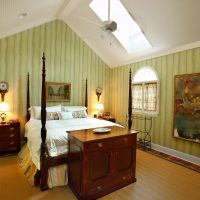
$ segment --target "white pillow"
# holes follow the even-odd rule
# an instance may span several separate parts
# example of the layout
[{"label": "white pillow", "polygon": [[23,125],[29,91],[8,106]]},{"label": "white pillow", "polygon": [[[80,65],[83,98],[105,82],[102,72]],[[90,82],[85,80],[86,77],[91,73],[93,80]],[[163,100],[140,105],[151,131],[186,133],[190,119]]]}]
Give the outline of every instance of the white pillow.
[{"label": "white pillow", "polygon": [[33,119],[40,119],[41,117],[41,107],[39,106],[31,106],[28,110],[30,114],[30,118]]},{"label": "white pillow", "polygon": [[[32,106],[28,109],[30,113],[30,118],[33,119],[41,119],[41,107],[39,106]],[[62,109],[61,105],[57,105],[59,106],[52,106],[46,107],[46,112],[60,112]]]},{"label": "white pillow", "polygon": [[58,106],[54,106],[46,107],[46,111],[49,112],[61,112],[62,110],[62,109],[61,105],[56,105]]},{"label": "white pillow", "polygon": [[65,111],[76,111],[87,110],[87,108],[82,106],[62,106],[62,110]]},{"label": "white pillow", "polygon": [[59,119],[63,120],[72,119],[73,117],[72,112],[59,112]]}]

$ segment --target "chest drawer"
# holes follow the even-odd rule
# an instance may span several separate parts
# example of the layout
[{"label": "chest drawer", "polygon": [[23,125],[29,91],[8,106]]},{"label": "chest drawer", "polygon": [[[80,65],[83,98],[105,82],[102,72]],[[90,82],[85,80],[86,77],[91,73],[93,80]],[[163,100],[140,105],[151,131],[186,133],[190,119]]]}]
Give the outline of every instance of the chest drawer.
[{"label": "chest drawer", "polygon": [[122,146],[133,145],[134,144],[136,139],[135,139],[134,135],[125,135],[127,136],[122,136],[114,138],[113,143],[114,146],[119,147],[117,146]]},{"label": "chest drawer", "polygon": [[5,126],[0,126],[0,137],[4,135],[7,135],[9,133],[17,134],[19,130],[19,127],[15,125],[9,125]]},{"label": "chest drawer", "polygon": [[19,123],[17,124],[12,124],[0,125],[0,151],[1,153],[6,152],[17,150],[21,149],[20,148],[20,125]]},{"label": "chest drawer", "polygon": [[19,148],[19,142],[16,140],[9,140],[11,141],[0,142],[0,152],[5,151],[7,151],[17,149]]},{"label": "chest drawer", "polygon": [[87,143],[84,144],[84,150],[88,152],[93,151],[98,151],[108,149],[112,147],[112,140],[100,140],[96,141]]}]

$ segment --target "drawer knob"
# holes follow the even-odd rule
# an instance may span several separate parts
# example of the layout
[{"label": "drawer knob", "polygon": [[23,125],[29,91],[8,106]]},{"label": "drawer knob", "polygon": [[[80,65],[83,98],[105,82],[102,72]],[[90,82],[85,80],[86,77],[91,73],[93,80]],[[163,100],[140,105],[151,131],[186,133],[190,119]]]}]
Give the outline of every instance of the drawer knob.
[{"label": "drawer knob", "polygon": [[100,143],[98,143],[98,147],[101,147],[99,148],[103,147],[103,145],[100,141]]},{"label": "drawer knob", "polygon": [[124,141],[127,142],[127,138],[125,136]]},{"label": "drawer knob", "polygon": [[14,131],[15,129],[16,128],[12,127],[11,126],[10,131]]},{"label": "drawer knob", "polygon": [[9,135],[11,139],[12,138],[14,137],[14,134],[11,134]]},{"label": "drawer knob", "polygon": [[10,145],[13,145],[15,143],[12,141],[11,140]]},{"label": "drawer knob", "polygon": [[99,191],[103,188],[101,186],[97,186],[97,190]]},{"label": "drawer knob", "polygon": [[125,180],[126,180],[126,176],[123,176],[122,179]]}]

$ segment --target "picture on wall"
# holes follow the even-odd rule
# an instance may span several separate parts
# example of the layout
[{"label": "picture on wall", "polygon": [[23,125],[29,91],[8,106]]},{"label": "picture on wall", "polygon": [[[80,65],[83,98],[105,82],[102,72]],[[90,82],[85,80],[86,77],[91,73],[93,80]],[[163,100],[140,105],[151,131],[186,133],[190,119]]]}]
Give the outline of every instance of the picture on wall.
[{"label": "picture on wall", "polygon": [[200,73],[195,74],[176,75],[175,77],[174,84],[174,124],[173,131],[174,137],[183,139],[195,142],[200,143]]},{"label": "picture on wall", "polygon": [[69,102],[70,101],[71,89],[71,84],[67,83],[60,83],[50,82],[46,82],[46,96],[47,102],[65,101]]}]

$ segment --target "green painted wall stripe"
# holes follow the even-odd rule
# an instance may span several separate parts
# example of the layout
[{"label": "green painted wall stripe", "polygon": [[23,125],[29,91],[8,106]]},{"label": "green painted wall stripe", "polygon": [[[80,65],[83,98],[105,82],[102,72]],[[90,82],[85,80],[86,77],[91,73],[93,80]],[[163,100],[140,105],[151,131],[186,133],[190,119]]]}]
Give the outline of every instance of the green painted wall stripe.
[{"label": "green painted wall stripe", "polygon": [[[176,53],[156,58],[151,59],[136,63],[119,67],[112,69],[111,88],[111,100],[112,98],[111,112],[115,115],[117,120],[124,125],[125,125],[127,110],[127,97],[128,92],[126,84],[128,83],[128,71],[131,66],[133,74],[138,69],[147,65],[153,67],[156,71],[160,80],[160,114],[156,117],[153,118],[153,125],[151,133],[152,137],[152,142],[156,144],[160,145],[180,151],[186,153],[196,156],[200,157],[199,144],[179,139],[173,138],[173,109],[174,87],[174,75],[179,74],[196,73],[200,73],[200,48],[196,48]],[[138,120],[134,120],[134,125],[132,126],[136,129],[143,129],[143,123]],[[122,84],[122,79],[123,81],[125,84]]]},{"label": "green painted wall stripe", "polygon": [[[21,134],[23,137],[26,112],[26,95],[27,73],[30,72],[30,83],[31,105],[40,105],[41,97],[41,77],[42,53],[45,52],[46,60],[46,81],[57,82],[71,83],[71,102],[62,104],[77,105],[84,105],[85,85],[86,76],[88,79],[88,88],[89,114],[93,115],[96,111],[95,106],[97,102],[96,97],[95,90],[97,86],[101,86],[104,92],[109,90],[108,87],[110,73],[111,69],[101,60],[99,56],[94,53],[90,47],[83,41],[65,24],[58,20],[56,20],[42,25],[2,39],[0,41],[0,81],[6,80],[9,84],[9,90],[5,97],[5,101],[9,103],[11,111],[8,118],[16,117],[20,118],[22,130]],[[106,98],[101,98],[107,110],[108,108]],[[48,103],[48,105],[59,104],[61,103]]]}]

